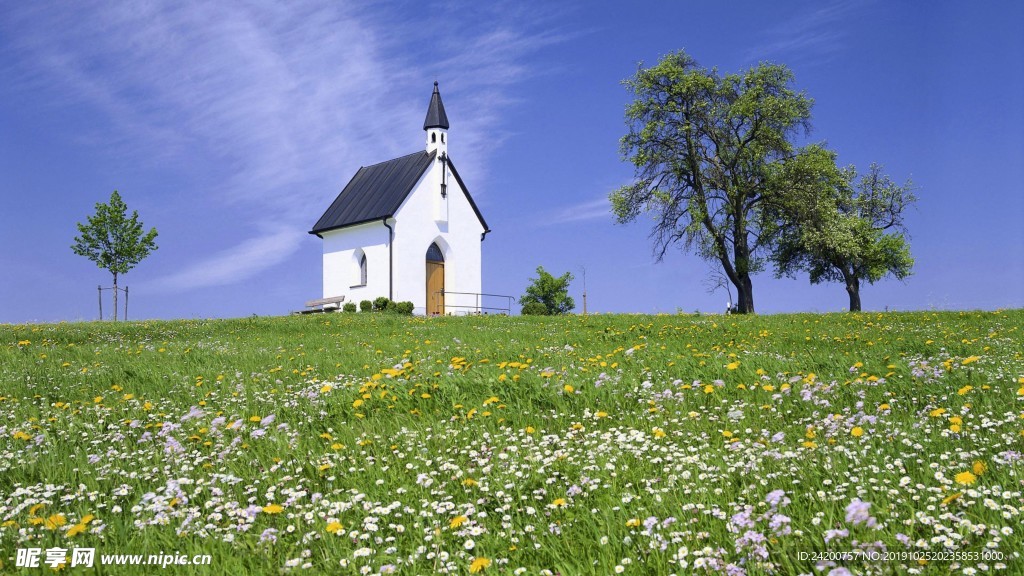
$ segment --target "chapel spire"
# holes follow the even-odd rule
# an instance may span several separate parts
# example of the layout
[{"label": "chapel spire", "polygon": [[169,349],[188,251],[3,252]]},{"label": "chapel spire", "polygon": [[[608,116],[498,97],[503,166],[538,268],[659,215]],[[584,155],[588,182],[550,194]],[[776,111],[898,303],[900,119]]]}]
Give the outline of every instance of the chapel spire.
[{"label": "chapel spire", "polygon": [[423,128],[427,132],[426,139],[426,148],[428,152],[436,150],[438,155],[446,154],[447,144],[447,131],[449,127],[449,122],[441,98],[438,87],[438,82],[435,80],[433,90]]}]

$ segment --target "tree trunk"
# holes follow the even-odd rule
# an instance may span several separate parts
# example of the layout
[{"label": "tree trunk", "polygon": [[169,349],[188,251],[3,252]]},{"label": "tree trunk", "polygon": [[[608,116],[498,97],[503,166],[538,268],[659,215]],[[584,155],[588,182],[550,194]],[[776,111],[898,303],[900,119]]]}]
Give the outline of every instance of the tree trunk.
[{"label": "tree trunk", "polygon": [[737,218],[734,231],[734,257],[736,277],[737,298],[738,314],[754,314],[754,306],[752,290],[752,282],[750,276],[750,254],[747,242],[747,235],[742,220]]},{"label": "tree trunk", "polygon": [[739,274],[740,283],[737,287],[738,294],[737,297],[738,313],[743,314],[752,314],[755,312],[754,307],[754,303],[752,291],[752,282],[748,273]]},{"label": "tree trunk", "polygon": [[113,310],[114,308],[113,317],[113,321],[116,322],[118,318],[117,319],[118,307],[118,295],[117,276],[118,275],[114,274],[113,293]]},{"label": "tree trunk", "polygon": [[859,293],[859,278],[851,275],[846,277],[846,287],[849,297],[849,310],[852,312],[861,312],[861,301]]}]

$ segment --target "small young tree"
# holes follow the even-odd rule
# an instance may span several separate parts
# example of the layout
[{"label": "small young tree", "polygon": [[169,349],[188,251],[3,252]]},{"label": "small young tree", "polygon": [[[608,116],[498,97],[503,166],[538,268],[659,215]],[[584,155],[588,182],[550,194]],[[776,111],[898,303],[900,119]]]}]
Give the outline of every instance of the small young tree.
[{"label": "small young tree", "polygon": [[142,223],[138,219],[138,211],[133,211],[130,218],[126,215],[127,207],[116,189],[112,194],[108,204],[96,203],[96,214],[88,217],[86,224],[76,223],[81,236],[75,237],[72,247],[74,253],[86,257],[113,275],[114,295],[114,320],[117,321],[118,276],[125,274],[158,247],[155,242],[158,232],[152,227],[148,232],[144,232]]},{"label": "small young tree", "polygon": [[773,254],[777,276],[793,276],[802,271],[809,273],[811,283],[843,282],[849,295],[849,311],[861,311],[860,287],[862,281],[873,283],[887,276],[903,279],[910,275],[914,261],[910,254],[903,217],[904,210],[916,201],[911,182],[898,186],[873,163],[866,174],[858,175],[853,167],[837,168],[834,153],[818,146],[810,146],[777,173],[778,185],[787,189],[785,194],[778,194],[775,208],[780,227],[780,235]]},{"label": "small young tree", "polygon": [[573,280],[573,276],[569,271],[557,278],[548,273],[542,266],[538,266],[537,270],[538,278],[530,278],[531,284],[526,288],[526,293],[519,299],[519,303],[524,307],[524,313],[536,314],[538,310],[538,304],[543,306],[549,315],[565,314],[574,309],[575,305],[573,298],[568,295],[569,284]]}]

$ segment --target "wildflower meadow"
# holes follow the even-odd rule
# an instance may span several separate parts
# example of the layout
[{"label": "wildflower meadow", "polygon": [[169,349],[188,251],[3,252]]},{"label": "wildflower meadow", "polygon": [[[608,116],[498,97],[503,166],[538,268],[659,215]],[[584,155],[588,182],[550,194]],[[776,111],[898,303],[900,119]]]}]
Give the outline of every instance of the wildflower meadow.
[{"label": "wildflower meadow", "polygon": [[[632,315],[413,318],[382,313],[328,314],[299,317],[0,326],[0,573],[191,574],[673,574],[1024,574],[1024,310],[754,316]],[[71,549],[107,554],[209,556],[204,564],[72,566]],[[36,567],[18,563],[26,548],[44,550]]]}]

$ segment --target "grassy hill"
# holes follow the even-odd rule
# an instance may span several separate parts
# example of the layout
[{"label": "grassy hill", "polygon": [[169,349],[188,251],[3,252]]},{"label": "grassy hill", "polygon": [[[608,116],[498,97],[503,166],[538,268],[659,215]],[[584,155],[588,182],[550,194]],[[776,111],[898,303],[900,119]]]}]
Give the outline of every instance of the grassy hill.
[{"label": "grassy hill", "polygon": [[229,574],[258,573],[539,574],[817,573],[844,566],[854,573],[1020,572],[1024,545],[1024,310],[996,312],[737,316],[627,316],[411,318],[374,313],[229,320],[0,326],[0,572],[16,571],[18,549],[39,548],[44,571],[48,549],[95,548],[99,574],[154,573],[155,566],[114,565],[113,554],[157,555],[169,573]]}]

